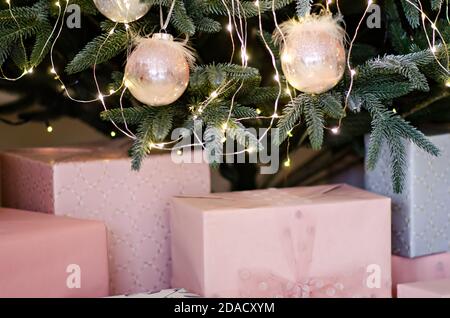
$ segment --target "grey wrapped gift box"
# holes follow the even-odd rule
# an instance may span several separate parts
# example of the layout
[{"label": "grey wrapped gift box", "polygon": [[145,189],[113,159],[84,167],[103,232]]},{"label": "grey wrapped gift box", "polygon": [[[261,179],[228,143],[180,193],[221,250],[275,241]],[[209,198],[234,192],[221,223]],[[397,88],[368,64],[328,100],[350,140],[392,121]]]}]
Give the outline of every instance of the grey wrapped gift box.
[{"label": "grey wrapped gift box", "polygon": [[[374,171],[366,171],[365,184],[367,190],[392,198],[392,249],[394,254],[410,258],[442,252],[450,250],[450,134],[428,135],[429,139],[441,150],[441,156],[433,157],[409,142],[405,141],[408,166],[405,187],[402,194],[395,194],[392,188],[390,164],[391,160],[387,145],[383,146],[381,155]],[[369,138],[366,138],[366,149],[368,145]]]}]

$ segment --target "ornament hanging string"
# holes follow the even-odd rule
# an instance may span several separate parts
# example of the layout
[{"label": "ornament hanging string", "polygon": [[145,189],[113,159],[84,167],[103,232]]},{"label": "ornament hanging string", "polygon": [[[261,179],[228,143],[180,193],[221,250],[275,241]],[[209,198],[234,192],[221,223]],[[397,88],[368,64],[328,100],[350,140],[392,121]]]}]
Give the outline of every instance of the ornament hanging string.
[{"label": "ornament hanging string", "polygon": [[[239,23],[236,22],[236,14],[234,14],[236,9],[234,0],[232,3],[232,8],[234,25],[236,26],[236,32],[241,43],[241,64],[245,69],[248,65],[247,44],[247,22],[245,18],[245,12],[243,6],[242,9],[243,12],[241,16],[241,5],[239,1],[237,1],[237,14]],[[240,92],[244,84],[244,80],[242,80],[239,86],[234,93],[231,100],[229,112],[227,119],[224,125],[225,132],[227,127],[231,119],[237,94]],[[243,14],[244,18],[241,18]]]},{"label": "ornament hanging string", "polygon": [[164,21],[163,14],[162,6],[160,3],[160,28],[161,26],[160,32],[166,32],[166,30],[170,21],[173,11],[175,6],[176,0],[173,0],[168,12],[165,23]]}]

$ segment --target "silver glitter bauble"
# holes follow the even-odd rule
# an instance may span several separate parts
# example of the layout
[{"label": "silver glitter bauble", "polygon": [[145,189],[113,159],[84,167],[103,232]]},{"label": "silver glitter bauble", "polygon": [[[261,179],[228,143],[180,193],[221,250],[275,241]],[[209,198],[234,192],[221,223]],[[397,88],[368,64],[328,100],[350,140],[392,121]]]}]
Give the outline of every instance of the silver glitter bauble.
[{"label": "silver glitter bauble", "polygon": [[301,21],[289,21],[287,25],[282,26],[283,35],[277,35],[277,41],[282,45],[281,56],[281,62],[283,71],[288,83],[299,91],[312,94],[318,94],[329,90],[335,86],[341,79],[345,71],[346,59],[346,53],[344,45],[344,32],[337,22],[330,16],[311,16]]},{"label": "silver glitter bauble", "polygon": [[152,106],[161,106],[170,104],[177,100],[185,91],[189,82],[190,66],[190,62],[193,62],[193,55],[179,42],[173,41],[173,37],[168,34],[157,33],[151,38],[142,39],[129,57],[127,63],[125,70],[125,84],[135,98],[145,104]]},{"label": "silver glitter bauble", "polygon": [[141,0],[94,0],[94,4],[101,13],[109,19],[115,22],[125,23],[129,23],[137,20],[144,16],[149,10],[151,6],[149,3],[142,2]]}]

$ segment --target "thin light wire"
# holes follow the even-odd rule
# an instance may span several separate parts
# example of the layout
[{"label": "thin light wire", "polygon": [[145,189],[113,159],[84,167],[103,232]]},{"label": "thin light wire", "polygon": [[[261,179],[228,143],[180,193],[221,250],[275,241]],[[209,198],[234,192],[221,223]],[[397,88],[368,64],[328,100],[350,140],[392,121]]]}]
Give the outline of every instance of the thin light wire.
[{"label": "thin light wire", "polygon": [[[46,41],[39,55],[39,59],[42,57],[44,52],[54,33],[59,22],[59,20],[61,16],[61,8],[59,2],[56,2],[57,7],[59,8],[58,13],[57,19],[54,26],[53,25],[52,31]],[[1,79],[9,81],[16,81],[20,79],[24,76],[36,66],[37,65],[31,65],[29,69],[30,70],[25,70],[20,76],[15,78],[11,78],[6,76],[5,75],[2,68],[0,66],[0,71],[3,75]],[[12,10],[12,8],[11,1],[7,1],[8,5],[8,9],[10,14],[13,19],[19,30],[21,29],[20,25]],[[26,54],[26,50],[24,45],[23,40],[22,34],[20,34],[20,42],[25,56]]]},{"label": "thin light wire", "polygon": [[226,0],[221,0],[226,9],[228,17],[228,22],[227,29],[230,35],[230,37],[232,45],[232,51],[230,59],[230,65],[233,61],[235,52],[235,45],[233,33],[233,29],[232,18],[231,13],[228,6],[225,1]]},{"label": "thin light wire", "polygon": [[[275,77],[278,87],[278,91],[277,96],[274,103],[274,107],[273,114],[271,117],[270,123],[268,129],[260,136],[259,141],[261,141],[267,135],[269,131],[273,126],[276,118],[278,118],[278,114],[279,102],[282,95],[282,89],[280,73],[278,69],[275,56],[269,45],[263,35],[262,36],[263,42],[271,57],[272,65],[275,71]],[[284,36],[278,24],[275,9],[275,0],[272,0],[272,14],[274,21],[276,29],[281,33],[284,39]],[[258,4],[258,23],[261,35],[263,34],[262,19],[261,10]]]},{"label": "thin light wire", "polygon": [[344,114],[339,120],[338,128],[342,125],[342,121],[345,116],[346,111],[348,108],[349,99],[351,95],[354,83],[354,78],[356,75],[356,71],[352,68],[351,61],[351,56],[354,44],[359,33],[359,31],[363,22],[364,21],[369,9],[372,4],[372,0],[369,0],[365,10],[357,26],[353,37],[350,43],[347,55],[347,63],[346,63],[350,73],[350,82],[349,87],[346,93],[345,99],[344,110]]},{"label": "thin light wire", "polygon": [[[450,59],[448,51],[447,45],[443,36],[440,31],[437,27],[424,11],[420,0],[417,0],[420,6],[418,6],[413,2],[409,0],[405,0],[417,10],[418,10],[421,15],[422,26],[424,30],[424,33],[428,43],[431,52],[435,60],[440,67],[448,74],[450,74],[449,67],[449,63]],[[432,42],[435,42],[430,40],[427,30],[425,20],[435,26],[434,30],[435,30],[441,40],[445,52],[447,63],[446,68],[440,61],[436,54],[436,49]]]}]

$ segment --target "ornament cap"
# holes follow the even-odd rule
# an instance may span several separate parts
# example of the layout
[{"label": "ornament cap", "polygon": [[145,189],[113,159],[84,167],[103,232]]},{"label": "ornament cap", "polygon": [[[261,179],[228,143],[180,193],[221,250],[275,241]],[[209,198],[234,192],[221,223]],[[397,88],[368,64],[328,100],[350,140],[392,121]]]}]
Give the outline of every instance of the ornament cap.
[{"label": "ornament cap", "polygon": [[173,41],[173,39],[174,39],[172,35],[167,33],[154,33],[152,36],[153,39],[169,41]]}]

